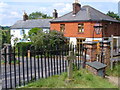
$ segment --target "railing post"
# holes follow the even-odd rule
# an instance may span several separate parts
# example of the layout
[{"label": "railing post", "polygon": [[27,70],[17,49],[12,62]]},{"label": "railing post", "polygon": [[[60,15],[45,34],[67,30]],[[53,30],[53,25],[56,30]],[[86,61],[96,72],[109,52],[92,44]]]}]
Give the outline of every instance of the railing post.
[{"label": "railing post", "polygon": [[86,60],[87,48],[84,48],[85,53],[84,57],[83,66],[84,69],[86,66]]},{"label": "railing post", "polygon": [[30,57],[30,50],[28,50],[28,57]]}]

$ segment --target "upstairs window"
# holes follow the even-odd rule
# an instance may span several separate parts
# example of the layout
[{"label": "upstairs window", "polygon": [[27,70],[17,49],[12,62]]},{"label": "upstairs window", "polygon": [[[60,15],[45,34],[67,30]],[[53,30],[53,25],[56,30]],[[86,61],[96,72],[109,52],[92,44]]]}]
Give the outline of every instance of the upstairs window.
[{"label": "upstairs window", "polygon": [[78,32],[80,33],[84,33],[84,24],[78,24]]},{"label": "upstairs window", "polygon": [[65,31],[65,24],[60,24],[60,31],[63,32]]}]

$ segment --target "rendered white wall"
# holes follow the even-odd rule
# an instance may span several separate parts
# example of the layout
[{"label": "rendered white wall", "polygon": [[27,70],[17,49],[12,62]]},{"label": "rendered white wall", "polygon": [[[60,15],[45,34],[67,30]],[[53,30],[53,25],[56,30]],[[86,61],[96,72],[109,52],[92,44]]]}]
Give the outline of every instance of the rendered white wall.
[{"label": "rendered white wall", "polygon": [[76,45],[77,43],[77,41],[75,37],[70,37],[70,44]]},{"label": "rendered white wall", "polygon": [[[10,33],[11,33],[12,36],[11,41],[11,45],[14,46],[14,42],[15,38],[17,38],[20,40],[17,42],[22,42],[20,39],[23,39],[23,32],[22,34],[23,30],[22,32],[23,29],[11,29]],[[24,29],[25,34],[28,35],[28,33],[30,29]],[[49,29],[43,29],[43,31],[49,31]],[[29,39],[27,41],[23,41],[25,42],[30,42],[28,41]]]},{"label": "rendered white wall", "polygon": [[[11,32],[12,37],[11,40],[11,44],[13,47],[14,43],[15,38],[16,38],[20,39],[18,41],[19,43],[21,38],[22,40],[23,36],[22,29],[11,29],[10,34]],[[28,35],[28,31],[31,29],[24,29],[25,34]]]}]

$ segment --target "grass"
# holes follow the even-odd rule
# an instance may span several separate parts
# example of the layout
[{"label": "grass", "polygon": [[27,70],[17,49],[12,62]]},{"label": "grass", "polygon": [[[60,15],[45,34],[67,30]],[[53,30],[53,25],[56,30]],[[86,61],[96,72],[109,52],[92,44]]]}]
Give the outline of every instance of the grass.
[{"label": "grass", "polygon": [[83,69],[83,70],[78,71],[74,71],[73,74],[74,80],[68,83],[65,82],[65,81],[67,77],[67,73],[62,73],[62,75],[57,75],[50,77],[46,79],[41,79],[35,82],[31,83],[24,87],[25,88],[117,88],[117,86],[115,86],[109,82],[107,82],[109,81],[98,76],[96,76],[89,72]]},{"label": "grass", "polygon": [[120,62],[118,63],[116,63],[112,71],[110,68],[106,70],[106,74],[110,76],[115,76],[120,77],[120,71],[119,73],[120,69]]}]

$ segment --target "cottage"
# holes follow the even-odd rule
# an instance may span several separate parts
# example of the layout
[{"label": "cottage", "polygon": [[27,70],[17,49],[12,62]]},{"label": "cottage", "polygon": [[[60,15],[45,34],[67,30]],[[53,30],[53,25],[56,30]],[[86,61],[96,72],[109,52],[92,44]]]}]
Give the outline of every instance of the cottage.
[{"label": "cottage", "polygon": [[15,37],[16,39],[17,37],[19,41],[17,42],[29,42],[29,38],[28,40],[25,40],[22,38],[24,33],[27,35],[28,35],[29,30],[33,28],[42,28],[44,32],[45,31],[48,31],[50,28],[50,21],[53,19],[33,19],[29,20],[27,15],[28,14],[24,13],[23,18],[23,20],[20,20],[16,22],[12,27],[11,25],[11,31],[10,32],[12,36],[11,41],[12,47],[14,44]]},{"label": "cottage", "polygon": [[94,40],[101,41],[102,39],[102,37],[110,37],[111,35],[120,36],[120,21],[117,20],[112,18],[113,17],[108,16],[105,14],[88,5],[82,6],[81,8],[81,4],[80,4],[76,1],[77,2],[73,3],[73,11],[70,12],[62,16],[52,20],[50,25],[50,30],[55,30],[60,31],[64,33],[65,37],[68,37],[70,41],[70,43],[73,43],[75,45],[81,44],[84,41],[93,41],[93,39],[94,37]]}]

